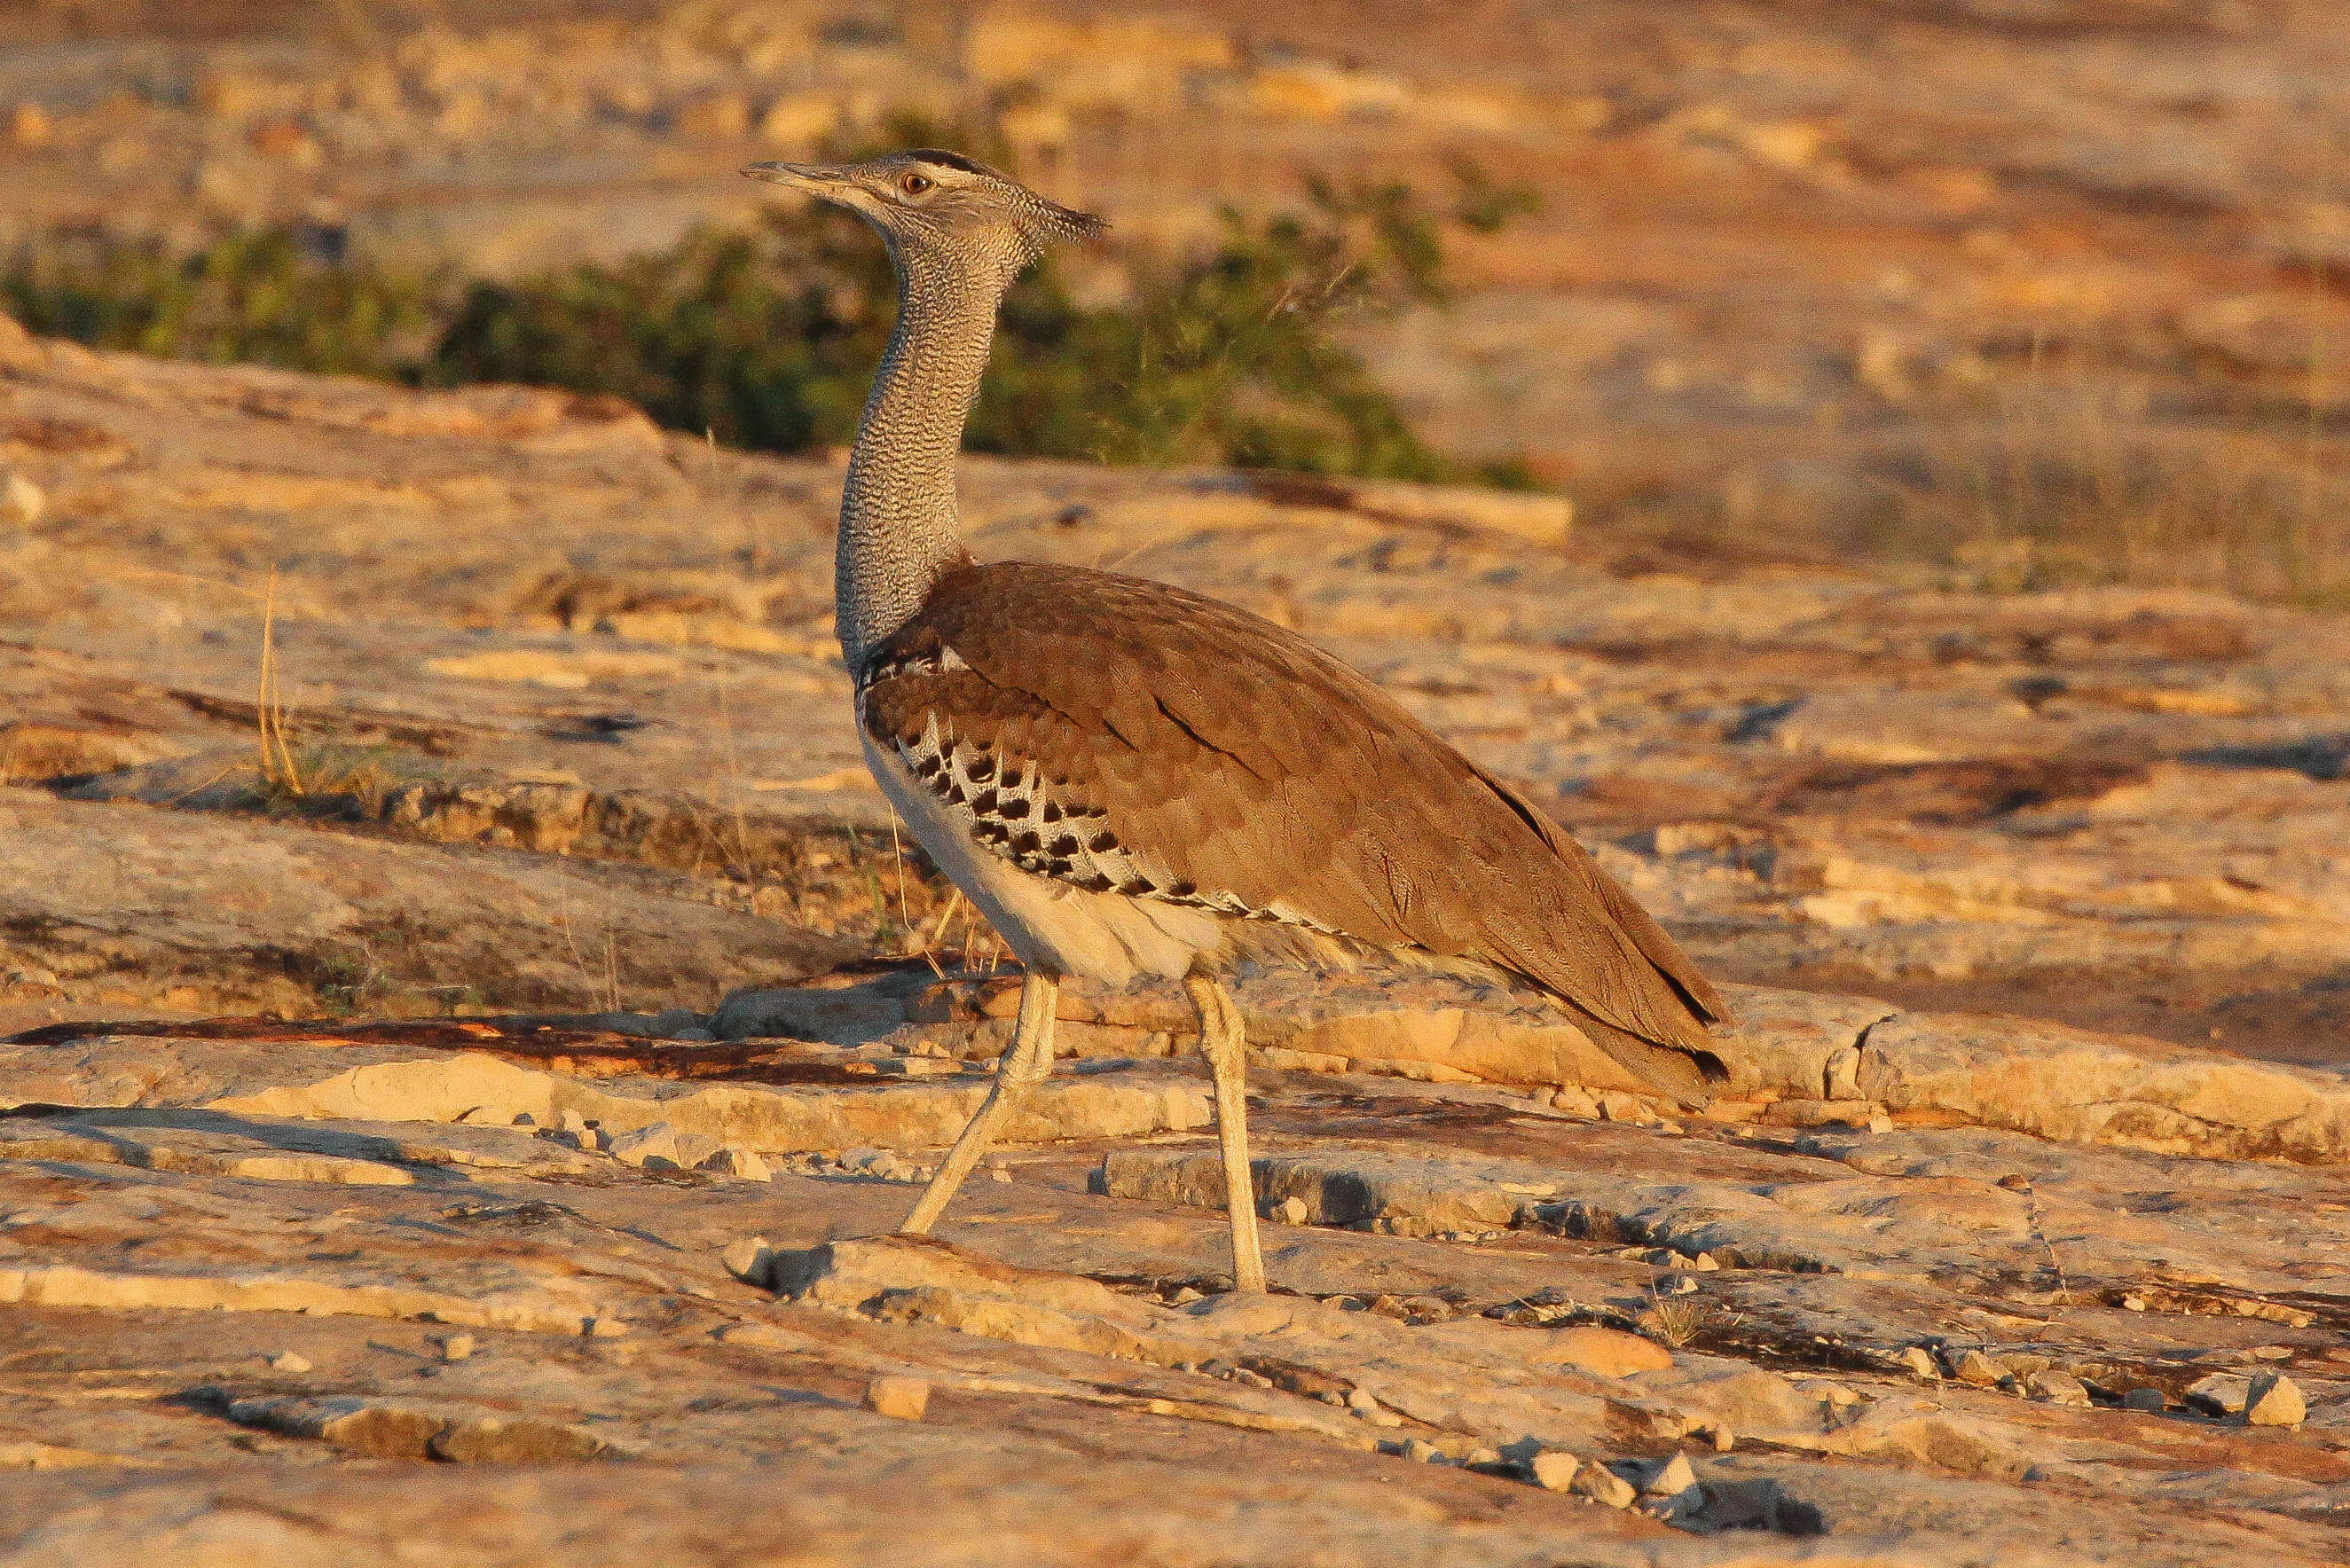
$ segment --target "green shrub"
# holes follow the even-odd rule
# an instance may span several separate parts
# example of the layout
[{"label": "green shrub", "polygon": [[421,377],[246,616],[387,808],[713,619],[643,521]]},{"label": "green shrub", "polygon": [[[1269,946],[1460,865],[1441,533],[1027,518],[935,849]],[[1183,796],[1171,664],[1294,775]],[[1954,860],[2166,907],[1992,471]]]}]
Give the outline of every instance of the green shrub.
[{"label": "green shrub", "polygon": [[1345,317],[1441,296],[1436,231],[1402,186],[1341,192],[1315,183],[1309,212],[1253,222],[1226,211],[1222,243],[1208,255],[1143,271],[1132,304],[1089,311],[1073,308],[1052,271],[1040,269],[1007,299],[996,360],[972,418],[971,443],[981,450],[1025,451],[1126,463],[1208,462],[1368,476],[1444,479],[1456,470],[1420,442],[1364,363],[1331,329]]},{"label": "green shrub", "polygon": [[[895,291],[883,250],[853,217],[827,208],[785,204],[749,231],[699,230],[669,250],[609,265],[578,265],[509,284],[324,262],[282,231],[234,234],[189,257],[85,236],[24,250],[0,276],[0,299],[33,330],[173,358],[370,375],[430,386],[513,380],[627,397],[661,423],[746,448],[789,451],[850,441],[895,312]],[[1029,271],[1005,300],[995,355],[971,421],[973,450],[1135,463],[1222,463],[1367,476],[1523,482],[1523,471],[1462,468],[1428,449],[1339,330],[1347,322],[1444,296],[1442,218],[1403,185],[1308,183],[1302,209],[1262,218],[1224,212],[1220,243],[1204,255],[1133,257],[1130,296],[1118,304],[1079,305],[1050,260]],[[1463,167],[1458,222],[1487,230],[1509,220],[1525,202]]]},{"label": "green shrub", "polygon": [[0,300],[28,329],[98,346],[212,363],[256,362],[316,372],[401,377],[438,336],[441,286],[433,277],[321,264],[305,255],[295,234],[268,229],[232,234],[185,259],[166,255],[160,247],[83,235],[60,237],[22,249],[0,278]]}]

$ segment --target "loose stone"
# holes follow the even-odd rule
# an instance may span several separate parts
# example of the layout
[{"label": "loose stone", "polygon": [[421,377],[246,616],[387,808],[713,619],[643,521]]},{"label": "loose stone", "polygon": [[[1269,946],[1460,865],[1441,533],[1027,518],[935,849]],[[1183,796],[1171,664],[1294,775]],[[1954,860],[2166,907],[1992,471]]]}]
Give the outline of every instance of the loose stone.
[{"label": "loose stone", "polygon": [[1582,1465],[1574,1454],[1555,1450],[1547,1450],[1535,1454],[1527,1467],[1535,1484],[1554,1492],[1568,1490]]},{"label": "loose stone", "polygon": [[746,1283],[764,1287],[770,1281],[774,1252],[764,1237],[742,1238],[731,1244],[722,1252],[722,1262],[731,1274]]},{"label": "loose stone", "polygon": [[1596,1119],[1600,1114],[1599,1106],[1587,1092],[1576,1086],[1568,1086],[1557,1090],[1551,1098],[1551,1104],[1555,1109],[1572,1116],[1586,1119]]},{"label": "loose stone", "polygon": [[697,1168],[739,1179],[764,1182],[773,1180],[773,1171],[767,1160],[756,1151],[741,1146],[726,1145],[699,1163]]},{"label": "loose stone", "polygon": [[902,1376],[886,1375],[875,1377],[868,1382],[864,1394],[864,1403],[867,1408],[879,1415],[903,1420],[919,1421],[924,1417],[931,1386],[923,1379]]},{"label": "loose stone", "polygon": [[2029,1397],[2036,1400],[2066,1407],[2087,1407],[2091,1402],[2087,1390],[2080,1380],[2066,1374],[2051,1369],[2033,1372],[2025,1379],[2024,1388]]},{"label": "loose stone", "polygon": [[1569,1484],[1568,1491],[1610,1507],[1620,1509],[1629,1508],[1639,1495],[1631,1485],[1600,1464],[1590,1464],[1581,1467]]},{"label": "loose stone", "polygon": [[1647,1496],[1676,1498],[1696,1485],[1694,1471],[1685,1455],[1674,1454],[1650,1476],[1639,1490]]},{"label": "loose stone", "polygon": [[2251,1380],[2243,1376],[2225,1373],[2213,1373],[2198,1379],[2184,1391],[2184,1401],[2189,1408],[2210,1416],[2223,1417],[2241,1416],[2246,1409],[2251,1390]]},{"label": "loose stone", "polygon": [[2290,1378],[2279,1373],[2262,1373],[2252,1377],[2242,1416],[2247,1425],[2297,1427],[2307,1417],[2306,1400]]}]

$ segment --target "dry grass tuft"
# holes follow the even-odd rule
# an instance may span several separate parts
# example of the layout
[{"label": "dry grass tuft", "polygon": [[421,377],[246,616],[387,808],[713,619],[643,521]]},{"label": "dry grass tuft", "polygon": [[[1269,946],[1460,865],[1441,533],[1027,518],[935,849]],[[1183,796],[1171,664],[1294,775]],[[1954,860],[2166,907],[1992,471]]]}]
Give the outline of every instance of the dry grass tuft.
[{"label": "dry grass tuft", "polygon": [[1652,1288],[1652,1303],[1641,1312],[1636,1321],[1643,1331],[1676,1349],[1685,1346],[1722,1315],[1717,1305],[1697,1294],[1669,1298]]},{"label": "dry grass tuft", "polygon": [[2338,444],[2323,437],[2327,380],[2320,346],[2314,344],[2307,385],[2296,394],[2231,391],[2200,418],[2181,417],[2174,391],[2121,376],[2086,356],[2049,363],[2037,354],[2021,379],[1994,387],[1970,405],[1941,410],[1921,422],[1930,432],[1880,467],[1876,476],[1892,506],[1887,542],[1902,553],[1942,558],[1969,576],[1969,586],[2001,591],[2106,582],[2222,591],[2313,608],[2350,608],[2350,483]]}]

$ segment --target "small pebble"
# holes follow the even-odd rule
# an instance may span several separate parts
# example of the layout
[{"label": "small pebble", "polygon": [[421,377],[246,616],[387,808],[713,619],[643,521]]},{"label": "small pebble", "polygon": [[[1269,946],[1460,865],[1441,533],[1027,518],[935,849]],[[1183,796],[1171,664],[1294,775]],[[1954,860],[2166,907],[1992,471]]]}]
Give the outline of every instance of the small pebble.
[{"label": "small pebble", "polygon": [[728,1144],[700,1162],[699,1169],[745,1180],[764,1182],[773,1180],[773,1170],[766,1159],[755,1150]]},{"label": "small pebble", "polygon": [[2166,1397],[2160,1390],[2153,1387],[2140,1387],[2130,1390],[2122,1397],[2122,1405],[2125,1408],[2139,1411],[2160,1412],[2168,1407]]},{"label": "small pebble", "polygon": [[1001,1163],[990,1167],[990,1176],[993,1180],[999,1183],[1011,1183],[1014,1179],[1011,1170]]},{"label": "small pebble", "polygon": [[16,513],[21,522],[27,527],[37,524],[46,509],[47,498],[45,492],[36,484],[20,474],[11,472],[0,489],[0,494],[5,494],[6,504]]},{"label": "small pebble", "polygon": [[455,1362],[466,1360],[473,1355],[476,1347],[473,1336],[469,1334],[458,1334],[446,1336],[441,1343],[442,1357],[445,1361]]},{"label": "small pebble", "polygon": [[1909,1345],[1901,1351],[1898,1358],[1901,1366],[1920,1381],[1938,1381],[1941,1375],[1930,1353],[1922,1345]]},{"label": "small pebble", "polygon": [[870,1380],[866,1388],[863,1401],[867,1408],[885,1417],[912,1421],[923,1419],[931,1387],[924,1379],[900,1376],[879,1376]]},{"label": "small pebble", "polygon": [[1693,1469],[1685,1455],[1675,1454],[1648,1479],[1640,1490],[1646,1495],[1660,1497],[1675,1497],[1695,1486],[1696,1480]]},{"label": "small pebble", "polygon": [[1422,1463],[1432,1462],[1440,1456],[1440,1451],[1435,1445],[1418,1438],[1412,1438],[1406,1440],[1402,1449],[1402,1457],[1410,1461]]},{"label": "small pebble", "polygon": [[1268,1217],[1277,1222],[1293,1226],[1304,1225],[1306,1221],[1310,1212],[1306,1204],[1300,1198],[1290,1196],[1269,1207]]},{"label": "small pebble", "polygon": [[1601,1464],[1588,1464],[1581,1467],[1569,1484],[1570,1491],[1607,1506],[1619,1509],[1630,1508],[1638,1495],[1632,1486]]},{"label": "small pebble", "polygon": [[293,1374],[306,1373],[313,1369],[313,1365],[308,1359],[291,1350],[285,1350],[267,1358],[267,1364],[272,1369]]},{"label": "small pebble", "polygon": [[2297,1427],[2307,1417],[2305,1399],[2292,1380],[2282,1374],[2263,1372],[2252,1377],[2242,1418],[2248,1425]]},{"label": "small pebble", "polygon": [[1560,1451],[1543,1451],[1534,1455],[1529,1464],[1529,1469],[1534,1483],[1551,1491],[1564,1491],[1569,1489],[1581,1467],[1580,1461],[1572,1454]]},{"label": "small pebble", "polygon": [[623,1132],[605,1142],[605,1147],[621,1164],[642,1168],[674,1169],[681,1167],[678,1132],[666,1121],[656,1121],[646,1126]]},{"label": "small pebble", "polygon": [[2080,1380],[2067,1374],[2050,1369],[2032,1373],[2024,1381],[2024,1390],[2032,1398],[2061,1406],[2081,1407],[2091,1404],[2087,1390]]},{"label": "small pebble", "polygon": [[774,1254],[764,1237],[739,1238],[722,1251],[722,1262],[731,1274],[747,1283],[762,1286],[768,1285]]}]

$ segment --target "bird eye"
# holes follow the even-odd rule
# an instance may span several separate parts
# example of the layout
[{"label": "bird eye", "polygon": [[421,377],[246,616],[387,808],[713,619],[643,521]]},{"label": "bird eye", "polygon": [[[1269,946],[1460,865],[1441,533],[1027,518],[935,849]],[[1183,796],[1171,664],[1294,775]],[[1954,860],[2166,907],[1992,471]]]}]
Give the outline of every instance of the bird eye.
[{"label": "bird eye", "polygon": [[909,172],[902,177],[899,182],[900,189],[907,196],[913,197],[920,196],[931,188],[934,182],[920,173]]}]

